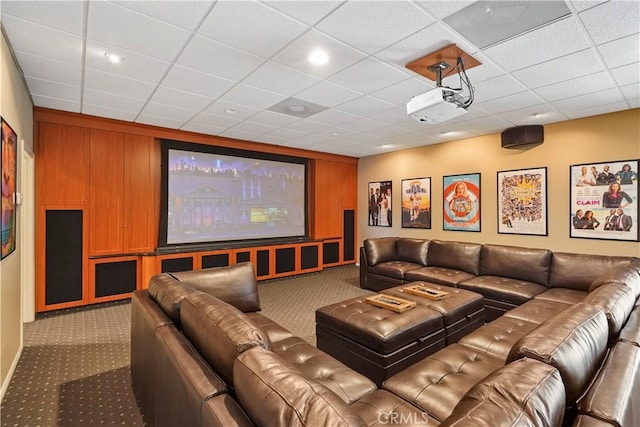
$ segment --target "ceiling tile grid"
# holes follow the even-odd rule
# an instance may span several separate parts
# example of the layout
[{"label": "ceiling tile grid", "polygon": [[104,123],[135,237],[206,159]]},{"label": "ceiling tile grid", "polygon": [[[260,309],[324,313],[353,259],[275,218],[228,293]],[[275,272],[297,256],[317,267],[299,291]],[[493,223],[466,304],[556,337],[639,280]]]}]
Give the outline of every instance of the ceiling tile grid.
[{"label": "ceiling tile grid", "polygon": [[[553,0],[565,14],[535,28],[519,27],[519,20],[535,22],[526,1],[496,10],[494,1],[347,1],[284,0],[262,1],[234,0],[68,1],[2,0],[1,27],[19,65],[35,106],[57,109],[208,134],[359,157],[500,131],[512,126],[550,123],[639,107],[640,101],[640,1]],[[454,42],[482,64],[466,71],[475,90],[475,101],[464,115],[435,126],[417,122],[406,115],[407,101],[434,88],[436,83],[405,68],[407,63]],[[453,26],[465,12],[483,25],[491,26],[496,13],[516,30],[513,36],[482,49]],[[303,118],[268,110],[291,97],[327,109]],[[330,61],[323,65],[312,65],[306,57],[316,49],[324,49]],[[454,72],[442,80],[444,86],[460,86],[459,76]],[[108,61],[106,52],[123,56],[117,65]]]}]

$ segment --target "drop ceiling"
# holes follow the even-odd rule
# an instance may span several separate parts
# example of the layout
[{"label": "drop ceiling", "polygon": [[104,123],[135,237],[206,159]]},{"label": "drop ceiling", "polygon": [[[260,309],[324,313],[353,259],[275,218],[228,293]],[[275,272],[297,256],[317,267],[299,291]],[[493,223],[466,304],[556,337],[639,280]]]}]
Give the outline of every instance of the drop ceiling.
[{"label": "drop ceiling", "polygon": [[[498,132],[513,126],[551,123],[640,107],[640,1],[566,1],[558,9],[566,12],[530,29],[511,21],[534,13],[520,2],[423,1],[65,1],[0,1],[2,28],[36,106],[227,137],[359,157]],[[453,43],[482,63],[467,73],[475,89],[475,100],[465,115],[435,126],[414,121],[406,115],[406,101],[435,87],[435,83],[404,67],[407,63]],[[513,35],[499,36],[499,41],[471,40],[485,32],[459,27],[459,22],[482,22],[482,16],[465,17],[475,10],[488,15],[490,25],[515,27]],[[313,65],[306,59],[312,50],[322,48],[330,59],[325,65]],[[108,61],[104,53],[116,53],[124,58],[117,65]],[[443,84],[457,86],[457,77],[448,76]],[[305,102],[319,111],[304,115]]]}]

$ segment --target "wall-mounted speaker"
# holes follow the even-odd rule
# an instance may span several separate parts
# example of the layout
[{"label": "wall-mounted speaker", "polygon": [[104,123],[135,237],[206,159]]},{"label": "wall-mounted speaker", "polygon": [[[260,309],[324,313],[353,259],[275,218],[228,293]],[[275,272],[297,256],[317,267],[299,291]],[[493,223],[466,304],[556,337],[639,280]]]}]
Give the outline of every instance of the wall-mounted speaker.
[{"label": "wall-mounted speaker", "polygon": [[544,139],[544,127],[541,125],[527,125],[525,126],[520,126],[509,128],[502,132],[501,137],[502,148],[526,148],[543,143]]}]

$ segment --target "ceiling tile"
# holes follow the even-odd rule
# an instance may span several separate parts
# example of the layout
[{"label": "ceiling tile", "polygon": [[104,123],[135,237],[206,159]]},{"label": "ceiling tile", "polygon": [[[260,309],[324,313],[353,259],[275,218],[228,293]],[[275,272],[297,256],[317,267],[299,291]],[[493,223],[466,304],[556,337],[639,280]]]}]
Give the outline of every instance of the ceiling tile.
[{"label": "ceiling tile", "polygon": [[567,120],[567,116],[560,113],[554,108],[548,104],[541,104],[539,105],[525,108],[509,112],[502,113],[500,117],[505,120],[510,122],[515,126],[551,123]]},{"label": "ceiling tile", "polygon": [[568,17],[522,35],[498,44],[485,50],[485,54],[508,71],[513,71],[579,51],[589,47],[590,43],[573,17]]},{"label": "ceiling tile", "polygon": [[295,18],[309,25],[313,25],[323,18],[340,5],[344,1],[331,1],[327,0],[319,1],[309,1],[280,0],[278,1],[265,1],[266,4],[279,10],[290,16]]},{"label": "ceiling tile", "polygon": [[82,38],[71,34],[9,16],[2,15],[2,25],[6,33],[11,35],[8,38],[13,50],[17,53],[23,53],[35,55],[50,59],[69,63],[75,65],[81,65],[82,61]]},{"label": "ceiling tile", "polygon": [[135,119],[138,113],[134,112],[108,108],[108,107],[92,105],[85,102],[82,109],[82,113],[85,114],[125,121],[133,122]]},{"label": "ceiling tile", "polygon": [[[199,29],[198,33],[229,45],[266,58],[270,57],[304,32],[308,30],[309,26],[301,23],[260,3],[252,1],[218,1]],[[242,19],[237,18],[242,15]]]},{"label": "ceiling tile", "polygon": [[31,77],[43,79],[60,83],[73,84],[80,86],[82,70],[80,66],[43,57],[20,52],[15,52],[25,77]]},{"label": "ceiling tile", "polygon": [[243,84],[239,84],[226,93],[221,99],[222,100],[259,109],[265,109],[270,107],[287,98],[287,96],[247,85]]},{"label": "ceiling tile", "polygon": [[593,93],[563,99],[551,102],[552,105],[564,111],[572,111],[593,107],[600,105],[605,105],[623,101],[623,99],[618,90],[614,88]]},{"label": "ceiling tile", "polygon": [[406,107],[406,103],[416,96],[433,89],[434,87],[429,80],[422,78],[409,78],[400,82],[371,93],[371,96],[391,103],[398,106]]},{"label": "ceiling tile", "polygon": [[540,98],[530,92],[526,91],[499,98],[478,103],[478,107],[482,108],[483,110],[493,114],[496,114],[519,109],[544,103]]},{"label": "ceiling tile", "polygon": [[611,72],[617,84],[621,86],[633,83],[637,83],[640,79],[640,61],[635,63],[631,64],[617,68],[612,69]]},{"label": "ceiling tile", "polygon": [[573,0],[569,2],[573,5],[573,6],[578,12],[591,8],[609,0]]},{"label": "ceiling tile", "polygon": [[[157,84],[167,71],[169,67],[170,63],[130,51],[113,47],[99,42],[88,41],[85,56],[85,66],[97,70],[126,77]],[[122,57],[122,62],[115,64],[109,61],[104,54],[107,53],[116,53]]]},{"label": "ceiling tile", "polygon": [[306,133],[287,128],[280,128],[272,131],[264,135],[271,137],[271,136],[281,138],[287,140],[296,139],[306,135]]},{"label": "ceiling tile", "polygon": [[85,88],[83,94],[83,112],[89,104],[94,110],[99,107],[103,107],[110,110],[134,113],[134,117],[146,105],[144,100],[132,98],[115,94],[110,92],[104,92]]},{"label": "ceiling tile", "polygon": [[193,70],[177,65],[172,67],[162,81],[162,86],[202,95],[211,98],[217,98],[223,94],[236,84],[234,81]]},{"label": "ceiling tile", "polygon": [[364,117],[391,109],[395,107],[395,105],[390,103],[367,96],[363,96],[343,104],[337,107],[337,110]]},{"label": "ceiling tile", "polygon": [[99,91],[107,91],[114,94],[129,97],[140,99],[147,99],[152,93],[155,88],[155,85],[144,82],[94,70],[88,69],[85,72],[84,85],[85,89],[91,89]]},{"label": "ceiling tile", "polygon": [[219,99],[212,104],[212,105],[208,107],[204,113],[211,114],[219,116],[228,117],[232,120],[243,120],[256,114],[261,111],[260,109],[240,104],[234,103],[223,99]]},{"label": "ceiling tile", "polygon": [[574,119],[591,116],[605,114],[622,110],[627,108],[626,102],[617,102],[609,104],[595,105],[585,108],[580,108],[573,110],[568,110],[565,114],[572,119]]},{"label": "ceiling tile", "polygon": [[251,117],[252,122],[260,123],[272,126],[278,127],[287,126],[301,119],[291,116],[270,111],[263,111]]},{"label": "ceiling tile", "polygon": [[70,85],[34,78],[27,77],[26,80],[29,90],[32,95],[36,95],[76,102],[80,101],[81,92],[79,87],[74,85]]},{"label": "ceiling tile", "polygon": [[587,49],[568,55],[538,64],[513,72],[512,75],[530,87],[535,88],[571,79],[604,70],[604,68],[596,53],[591,49]]},{"label": "ceiling tile", "polygon": [[360,116],[355,115],[343,112],[339,112],[334,110],[325,110],[313,116],[313,121],[325,124],[331,126],[338,126],[343,124],[360,118]]},{"label": "ceiling tile", "polygon": [[196,112],[176,107],[172,105],[167,105],[149,101],[140,114],[140,117],[146,116],[149,117],[156,117],[169,119],[173,122],[179,122],[181,127],[182,124],[187,122],[197,114]]},{"label": "ceiling tile", "polygon": [[[580,13],[579,17],[584,23],[588,30],[591,37],[596,44],[601,44],[634,34],[637,34],[640,30],[640,2],[636,1],[612,1],[597,6]],[[615,22],[615,26],[610,24]]]},{"label": "ceiling tile", "polygon": [[360,118],[353,121],[347,122],[349,123],[343,126],[348,128],[354,131],[361,132],[371,132],[378,129],[382,128],[388,125],[387,123],[380,122],[371,118]]},{"label": "ceiling tile", "polygon": [[79,101],[75,102],[42,96],[34,95],[31,97],[33,98],[34,106],[46,108],[56,109],[65,111],[76,112],[80,112],[80,105]]},{"label": "ceiling tile", "polygon": [[257,68],[265,61],[262,58],[203,37],[195,35],[191,40],[178,59],[177,64],[201,72],[233,80],[241,80]]},{"label": "ceiling tile", "polygon": [[185,126],[189,124],[199,125],[203,125],[211,127],[219,128],[221,130],[234,126],[242,121],[242,119],[233,115],[220,115],[202,112],[190,120]]},{"label": "ceiling tile", "polygon": [[[367,56],[363,53],[355,49],[316,30],[311,30],[294,41],[273,57],[274,61],[317,77],[327,77],[352,65],[360,61]],[[330,59],[325,65],[314,65],[308,60],[308,56],[315,50],[321,50],[325,52]]]},{"label": "ceiling tile", "polygon": [[323,80],[299,93],[296,94],[296,98],[304,100],[328,107],[333,107],[362,96],[360,92],[355,91],[330,82],[329,81]]},{"label": "ceiling tile", "polygon": [[640,61],[640,33],[617,40],[598,46],[597,48],[607,65],[611,68],[617,67]]},{"label": "ceiling tile", "polygon": [[139,115],[135,121],[139,123],[158,126],[166,128],[175,129],[179,129],[184,122],[180,120],[172,118],[154,116],[147,113],[144,113]]},{"label": "ceiling tile", "polygon": [[261,135],[276,129],[276,127],[263,124],[248,120],[240,123],[232,127],[229,131],[237,131],[249,133],[255,135]]},{"label": "ceiling tile", "polygon": [[627,100],[631,100],[640,98],[640,83],[633,83],[635,84],[626,85],[621,87],[620,89],[622,90],[623,94]]},{"label": "ceiling tile", "polygon": [[212,103],[214,99],[166,87],[159,87],[150,99],[151,102],[174,106],[180,108],[191,111],[200,111],[204,109]]},{"label": "ceiling tile", "polygon": [[310,118],[297,121],[287,126],[290,129],[302,132],[306,134],[320,131],[328,126],[327,125],[319,122],[315,122]]},{"label": "ceiling tile", "polygon": [[192,31],[202,20],[207,12],[211,7],[211,3],[206,1],[192,1],[188,0],[172,1],[168,0],[156,1],[143,1],[138,0],[134,1],[115,1],[114,3],[139,12],[143,14]]},{"label": "ceiling tile", "polygon": [[3,0],[1,10],[3,24],[6,16],[14,16],[28,21],[59,30],[77,35],[82,35],[83,11],[84,2],[74,1],[60,1],[56,3],[56,7],[47,7],[48,1],[11,1]]},{"label": "ceiling tile", "polygon": [[320,80],[317,78],[301,72],[270,61],[266,63],[256,70],[244,80],[246,84],[280,94],[290,96],[303,90],[311,86]]},{"label": "ceiling tile", "polygon": [[[417,123],[416,121],[412,119],[407,115],[406,106],[398,107],[380,113],[371,115],[368,118],[377,122],[391,125],[404,126],[412,122]],[[415,129],[412,125],[409,129]]]},{"label": "ceiling tile", "polygon": [[524,91],[526,87],[509,75],[504,75],[475,84],[475,96],[476,102],[482,102],[497,98],[501,98],[508,95]]},{"label": "ceiling tile", "polygon": [[219,134],[222,136],[229,138],[232,138],[244,140],[252,140],[256,137],[256,133],[246,132],[235,129],[231,128],[233,129],[228,129]]},{"label": "ceiling tile", "polygon": [[368,58],[350,67],[343,71],[332,76],[328,80],[354,90],[367,94],[399,82],[408,78],[409,72],[403,72],[376,59],[372,58]]},{"label": "ceiling tile", "polygon": [[452,14],[472,4],[474,1],[446,1],[429,0],[425,1],[417,1],[416,3],[424,8],[438,18],[443,18]]},{"label": "ceiling tile", "polygon": [[204,134],[213,135],[217,135],[223,132],[227,128],[220,126],[211,126],[206,124],[200,123],[189,122],[185,124],[180,128],[182,130],[196,132]]},{"label": "ceiling tile", "polygon": [[[181,50],[190,34],[188,31],[109,2],[93,1],[88,3],[89,11],[88,15],[87,38],[93,40],[140,53],[166,61],[172,61]],[[140,31],[143,27],[145,31]]]},{"label": "ceiling tile", "polygon": [[339,8],[317,24],[316,28],[370,54],[377,52],[406,37],[434,22],[433,18],[427,15],[423,9],[407,1],[378,2],[368,1],[356,1],[354,2],[346,2]]},{"label": "ceiling tile", "polygon": [[534,92],[547,101],[554,101],[570,97],[589,93],[596,92],[614,87],[614,83],[611,78],[608,72],[602,72],[593,74],[538,88]]}]

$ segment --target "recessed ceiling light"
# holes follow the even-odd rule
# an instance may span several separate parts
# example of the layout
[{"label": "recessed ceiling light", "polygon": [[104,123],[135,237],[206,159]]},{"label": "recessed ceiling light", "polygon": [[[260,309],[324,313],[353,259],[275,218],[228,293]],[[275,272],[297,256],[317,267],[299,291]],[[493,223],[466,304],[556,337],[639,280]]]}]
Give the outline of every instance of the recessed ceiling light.
[{"label": "recessed ceiling light", "polygon": [[385,144],[383,145],[382,145],[378,148],[385,149],[392,148],[396,145],[390,144]]},{"label": "recessed ceiling light", "polygon": [[317,65],[322,65],[327,63],[329,59],[327,53],[321,50],[314,50],[308,57],[308,59],[312,64]]},{"label": "recessed ceiling light", "polygon": [[115,64],[119,63],[122,61],[122,57],[121,56],[114,53],[108,52],[107,51],[104,55],[109,61]]},{"label": "recessed ceiling light", "polygon": [[229,114],[234,114],[238,111],[237,110],[229,108],[226,108],[224,111]]},{"label": "recessed ceiling light", "polygon": [[544,114],[542,113],[533,113],[532,116],[534,118],[538,118],[544,116]]},{"label": "recessed ceiling light", "polygon": [[338,136],[341,134],[338,132],[332,132],[331,135],[334,136]]}]

